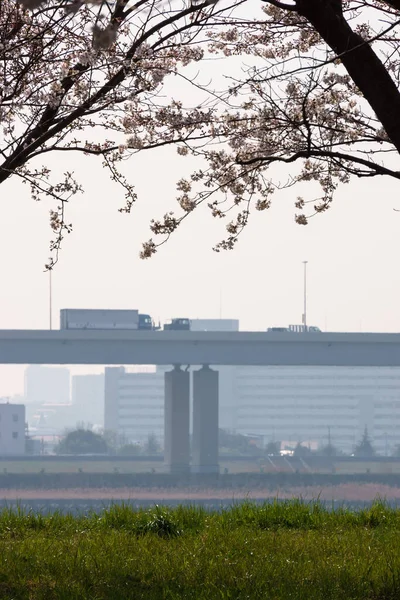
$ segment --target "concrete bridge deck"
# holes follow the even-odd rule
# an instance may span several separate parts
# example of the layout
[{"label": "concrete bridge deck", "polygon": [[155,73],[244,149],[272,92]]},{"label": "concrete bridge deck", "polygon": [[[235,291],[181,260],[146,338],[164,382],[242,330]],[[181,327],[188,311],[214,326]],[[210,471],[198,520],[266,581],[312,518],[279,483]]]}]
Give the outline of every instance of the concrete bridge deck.
[{"label": "concrete bridge deck", "polygon": [[236,332],[149,331],[105,330],[0,330],[0,363],[5,364],[132,364],[251,365],[257,366],[278,365],[355,366],[400,366],[400,334],[370,333],[346,333]]},{"label": "concrete bridge deck", "polygon": [[280,365],[348,366],[377,367],[400,366],[400,334],[346,333],[236,332],[145,331],[109,330],[0,330],[0,364],[82,364],[117,365],[140,364],[173,365],[198,365],[203,367],[193,374],[193,422],[192,463],[190,464],[189,426],[190,416],[190,372],[176,368],[165,373],[165,418],[164,455],[166,467],[170,472],[187,472],[190,468],[195,472],[218,472],[218,371],[209,369],[207,365],[250,365],[257,366]]}]

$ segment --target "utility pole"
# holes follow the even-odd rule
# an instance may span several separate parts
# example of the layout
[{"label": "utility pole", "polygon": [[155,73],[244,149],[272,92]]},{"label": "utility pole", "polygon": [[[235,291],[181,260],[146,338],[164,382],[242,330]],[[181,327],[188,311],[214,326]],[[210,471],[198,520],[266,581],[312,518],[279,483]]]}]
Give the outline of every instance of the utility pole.
[{"label": "utility pole", "polygon": [[49,274],[49,327],[51,331],[52,329],[52,270],[50,267]]},{"label": "utility pole", "polygon": [[307,331],[307,265],[308,261],[303,261],[304,269],[304,296],[303,301],[304,299],[303,314],[303,323],[305,331]]}]

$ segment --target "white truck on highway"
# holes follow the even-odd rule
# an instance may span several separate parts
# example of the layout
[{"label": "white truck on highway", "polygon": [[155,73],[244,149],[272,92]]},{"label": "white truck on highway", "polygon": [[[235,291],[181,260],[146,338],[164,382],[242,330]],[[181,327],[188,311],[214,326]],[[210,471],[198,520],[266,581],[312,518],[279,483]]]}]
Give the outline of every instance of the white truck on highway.
[{"label": "white truck on highway", "polygon": [[[128,330],[151,329],[152,321],[149,315],[139,315],[139,310],[119,310],[81,309],[62,309],[60,312],[60,330],[74,329],[107,330]],[[146,319],[141,318],[146,316]],[[139,325],[146,325],[144,327]]]}]

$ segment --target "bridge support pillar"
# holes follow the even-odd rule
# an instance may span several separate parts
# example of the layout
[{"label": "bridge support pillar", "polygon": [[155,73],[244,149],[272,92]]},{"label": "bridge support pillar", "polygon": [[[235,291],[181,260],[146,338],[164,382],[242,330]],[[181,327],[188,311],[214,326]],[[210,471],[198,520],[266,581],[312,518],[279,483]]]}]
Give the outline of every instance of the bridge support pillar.
[{"label": "bridge support pillar", "polygon": [[189,424],[190,416],[190,373],[187,371],[182,371],[178,365],[173,370],[165,373],[165,413],[164,436],[164,461],[167,471],[171,473],[180,473],[189,472],[190,454]]},{"label": "bridge support pillar", "polygon": [[193,372],[193,432],[192,455],[192,472],[197,473],[219,473],[218,448],[218,421],[219,403],[218,392],[219,382],[218,371],[210,369],[208,366],[204,366],[199,370]]}]

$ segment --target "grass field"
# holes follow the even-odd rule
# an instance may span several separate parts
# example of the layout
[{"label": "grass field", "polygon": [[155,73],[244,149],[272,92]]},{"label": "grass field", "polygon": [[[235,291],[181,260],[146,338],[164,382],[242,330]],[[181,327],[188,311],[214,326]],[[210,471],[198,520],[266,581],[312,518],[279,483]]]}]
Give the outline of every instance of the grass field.
[{"label": "grass field", "polygon": [[378,503],[367,509],[355,513],[347,510],[329,511],[316,502],[310,503],[294,501],[257,507],[250,503],[238,504],[221,513],[208,513],[198,508],[180,508],[168,510],[156,506],[150,510],[134,512],[126,507],[114,507],[102,514],[83,517],[52,515],[46,516],[5,511],[0,514],[0,598],[37,600],[66,599],[186,599],[206,600],[211,599],[336,600],[397,600],[400,596],[400,512]]}]

